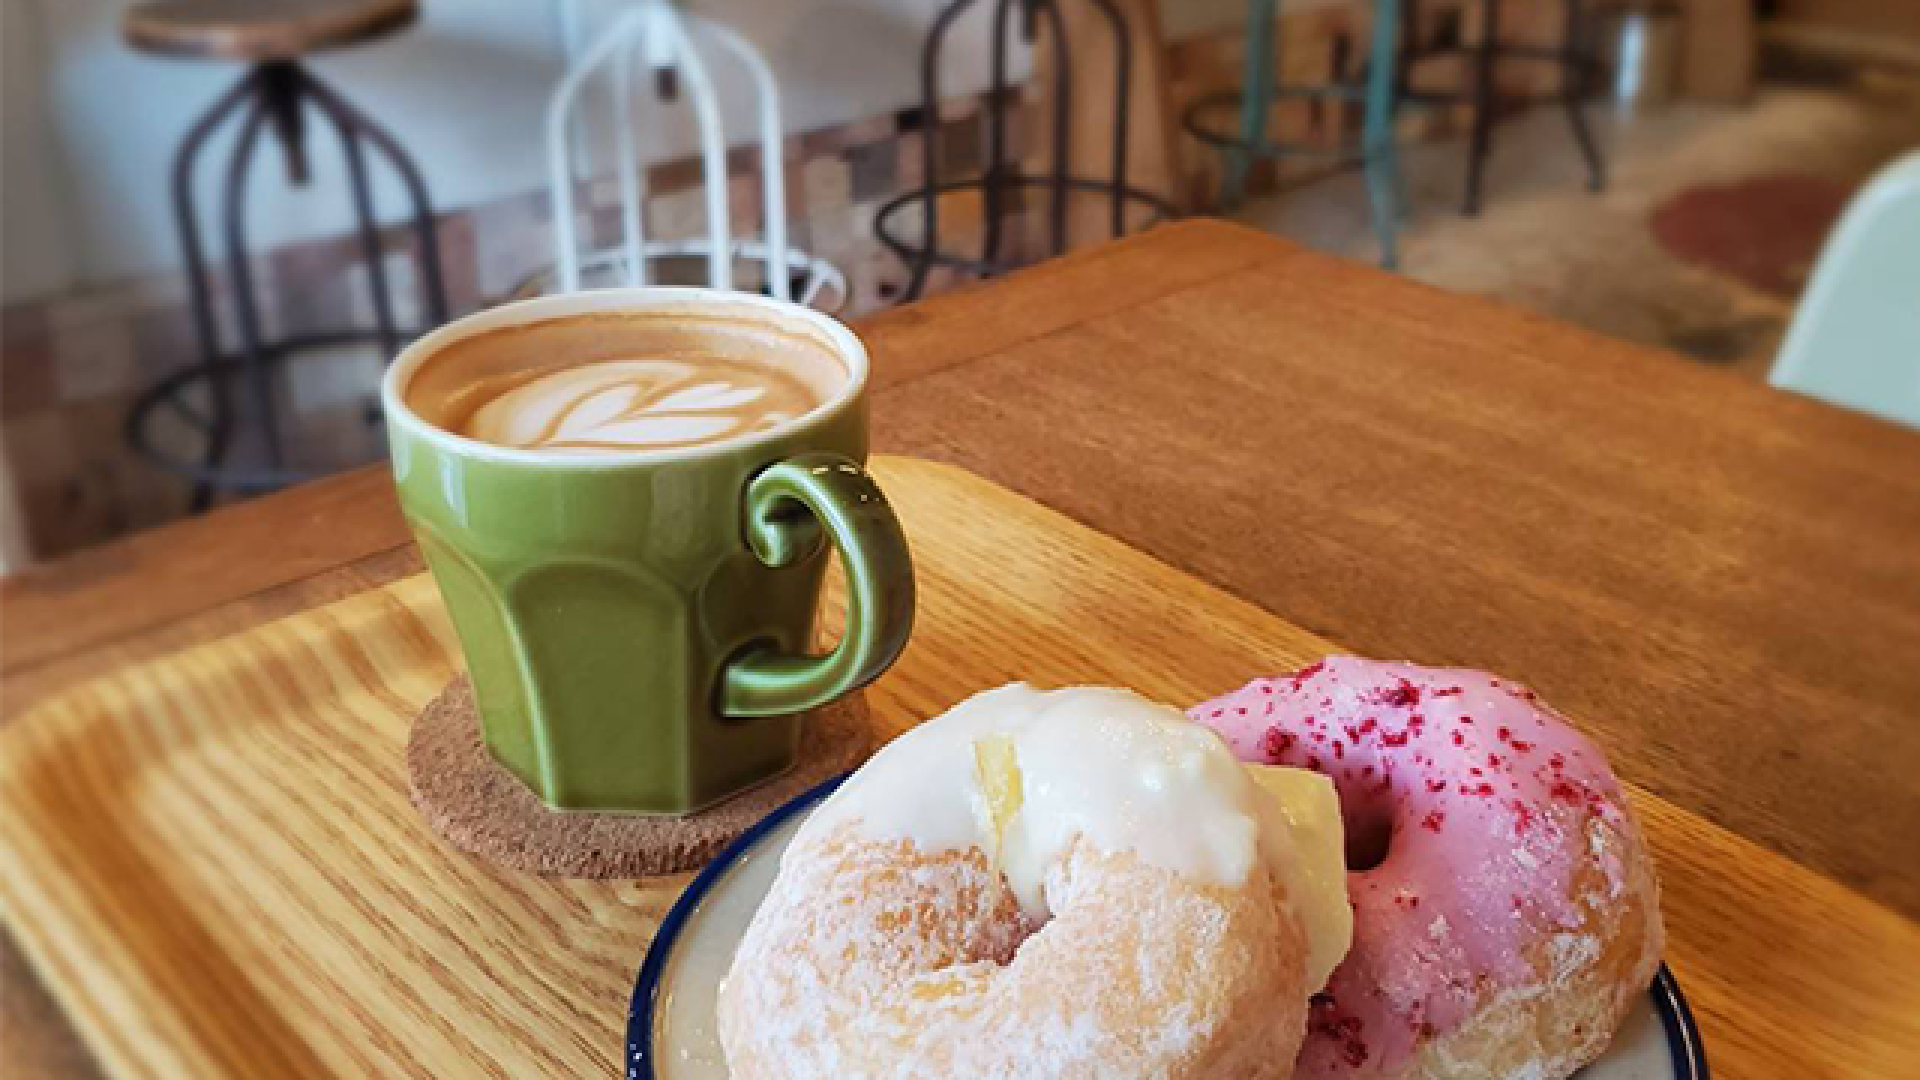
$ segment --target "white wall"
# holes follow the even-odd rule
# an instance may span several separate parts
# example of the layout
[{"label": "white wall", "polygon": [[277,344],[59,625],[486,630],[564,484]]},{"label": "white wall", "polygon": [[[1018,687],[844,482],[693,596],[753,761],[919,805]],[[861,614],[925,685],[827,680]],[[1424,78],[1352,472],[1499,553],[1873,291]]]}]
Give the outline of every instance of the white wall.
[{"label": "white wall", "polygon": [[[118,23],[125,0],[0,0],[38,9],[52,140],[70,182],[69,241],[76,251],[73,272],[80,281],[109,280],[171,267],[178,257],[167,186],[174,152],[190,122],[240,76],[237,65],[161,58],[134,53],[121,42]],[[455,205],[531,184],[537,171],[516,137],[537,125],[539,97],[558,66],[555,37],[545,5],[518,0],[448,0],[429,4],[423,24],[402,37],[315,59],[312,67],[388,124],[428,172],[428,183],[441,203]],[[342,167],[333,135],[309,112],[309,145],[316,181],[308,192],[289,192],[281,155],[263,152],[256,163],[249,225],[256,248],[304,235],[342,231],[350,220]],[[200,205],[217,222],[217,198],[231,137],[210,144],[200,175]],[[377,194],[389,217],[397,206],[397,188],[384,175]]]},{"label": "white wall", "polygon": [[[0,0],[6,14],[6,299],[74,284],[117,279],[171,268],[179,262],[166,184],[173,152],[189,123],[239,76],[233,65],[157,58],[134,53],[122,44],[117,23],[127,0]],[[460,206],[542,186],[541,129],[544,101],[562,66],[558,0],[426,0],[422,24],[398,38],[313,59],[312,67],[394,131],[422,168],[437,206]],[[692,10],[727,22],[765,52],[782,86],[789,131],[832,125],[918,103],[918,50],[939,5],[929,0],[696,0]],[[350,220],[343,171],[331,133],[309,122],[313,188],[290,193],[280,155],[262,151],[255,168],[249,227],[256,250],[304,236],[343,231]],[[985,84],[986,3],[957,30],[946,93],[975,93]],[[1235,19],[1242,0],[1165,0],[1169,32],[1179,35]],[[200,183],[201,206],[215,209],[228,141],[219,139],[208,152]],[[664,122],[649,145],[654,159],[683,155],[693,146],[683,123]],[[384,174],[376,192],[385,218],[400,217],[399,188]],[[574,0],[594,12],[619,8],[618,0]],[[38,73],[16,56],[42,57]]]},{"label": "white wall", "polygon": [[56,291],[72,280],[76,256],[68,240],[70,216],[49,126],[39,42],[42,38],[37,9],[21,0],[0,0],[0,169],[0,291],[7,299],[33,297]]}]

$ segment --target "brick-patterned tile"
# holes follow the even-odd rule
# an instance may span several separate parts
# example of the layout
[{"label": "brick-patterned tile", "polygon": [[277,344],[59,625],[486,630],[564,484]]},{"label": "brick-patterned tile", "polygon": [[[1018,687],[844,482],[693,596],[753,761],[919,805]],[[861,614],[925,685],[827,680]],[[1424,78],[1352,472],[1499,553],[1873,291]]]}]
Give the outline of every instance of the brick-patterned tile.
[{"label": "brick-patterned tile", "polygon": [[[391,316],[398,335],[404,340],[410,331],[421,327],[424,319],[424,308],[421,301],[418,265],[408,250],[384,254],[383,261]],[[343,284],[347,302],[347,325],[372,330],[378,327],[371,270],[363,261],[347,266]]]},{"label": "brick-patterned tile", "polygon": [[[340,277],[349,265],[360,260],[360,249],[355,237],[342,236],[299,243],[279,250],[266,257],[255,256],[252,266],[271,265],[274,278],[273,285],[296,293],[310,288],[317,283],[332,281]],[[262,293],[276,290],[264,288],[267,282],[261,281]]]},{"label": "brick-patterned tile", "polygon": [[37,558],[43,560],[57,558],[105,538],[84,512],[83,486],[77,474],[42,483],[22,483],[17,492],[30,546]]},{"label": "brick-patterned tile", "polygon": [[203,355],[191,312],[185,307],[145,308],[132,313],[132,335],[141,384],[145,386],[171,372],[202,362]]},{"label": "brick-patterned tile", "polygon": [[283,332],[289,336],[334,332],[358,325],[353,316],[352,273],[364,274],[364,267],[341,265],[331,276],[306,279],[288,279],[282,289],[278,290]]},{"label": "brick-patterned tile", "polygon": [[[254,312],[261,341],[270,343],[288,334],[282,281],[302,283],[328,280],[325,271],[319,268],[326,264],[316,256],[309,256],[310,264],[296,258],[295,271],[302,276],[283,278],[280,259],[272,256],[256,255],[248,261]],[[229,268],[222,267],[209,273],[209,293],[222,352],[231,353],[238,351],[240,339],[237,283]],[[302,285],[296,283],[289,288],[299,289]]]},{"label": "brick-patterned tile", "polygon": [[551,264],[554,256],[552,230],[527,199],[516,197],[490,204],[479,210],[473,226],[475,245],[475,282],[482,305],[498,301],[510,295],[531,272]]},{"label": "brick-patterned tile", "polygon": [[120,437],[126,411],[132,403],[131,398],[93,400],[71,409],[66,419],[73,452],[73,468],[64,486],[63,518],[58,527],[65,543],[93,543],[178,515],[184,508],[188,484],[141,461]]},{"label": "brick-patterned tile", "polygon": [[850,150],[866,144],[891,140],[898,134],[898,120],[896,114],[888,113],[868,117],[853,121],[842,128],[840,134],[841,144]]},{"label": "brick-patterned tile", "polygon": [[121,312],[102,313],[97,320],[86,322],[56,323],[51,332],[51,351],[58,397],[64,404],[134,391],[141,381],[129,327]]},{"label": "brick-patterned tile", "polygon": [[[893,144],[896,163],[892,186],[895,192],[917,189],[924,184],[926,177],[924,154],[927,136],[926,131],[916,130],[901,133]],[[876,197],[888,195],[893,192],[876,191]],[[936,149],[939,142],[935,139]]]},{"label": "brick-patterned tile", "polygon": [[805,161],[800,155],[796,142],[793,147],[782,160],[784,179],[784,200],[783,213],[789,222],[796,222],[804,218],[807,212],[807,191],[804,181],[804,169]]},{"label": "brick-patterned tile", "polygon": [[43,319],[36,316],[7,316],[8,322],[0,348],[0,414],[8,417],[29,414],[55,405],[59,399],[59,389],[55,375],[50,333]]},{"label": "brick-patterned tile", "polygon": [[589,218],[592,228],[583,230],[582,235],[583,243],[594,249],[617,246],[623,242],[622,208],[616,203],[605,205],[593,205]]},{"label": "brick-patterned tile", "polygon": [[65,412],[56,408],[49,408],[37,412],[8,417],[0,421],[0,443],[16,483],[23,487],[56,481],[71,473],[73,458],[69,447]]},{"label": "brick-patterned tile", "polygon": [[386,362],[376,344],[340,346],[308,351],[289,359],[284,367],[288,396],[296,414],[309,415],[345,405],[360,407],[377,396],[380,376]]},{"label": "brick-patterned tile", "polygon": [[899,152],[896,140],[889,139],[849,147],[847,154],[847,162],[850,172],[850,195],[853,203],[870,203],[892,195],[899,189]]},{"label": "brick-patterned tile", "polygon": [[983,165],[984,130],[981,117],[976,113],[943,124],[939,145],[939,163],[942,180],[952,180],[971,177],[981,172]]},{"label": "brick-patterned tile", "polygon": [[109,398],[101,398],[73,404],[63,410],[63,419],[72,461],[82,468],[131,456],[133,452],[127,445],[123,436],[126,417],[133,403],[133,394],[124,394]]},{"label": "brick-patterned tile", "polygon": [[760,175],[757,170],[751,173],[735,173],[728,178],[729,227],[735,240],[762,235],[764,192]]},{"label": "brick-patterned tile", "polygon": [[476,243],[473,214],[465,209],[445,215],[437,224],[437,236],[448,317],[457,317],[478,309],[481,299],[477,278]]},{"label": "brick-patterned tile", "polygon": [[18,339],[43,339],[48,335],[50,307],[45,301],[36,299],[0,306],[0,348]]},{"label": "brick-patterned tile", "polygon": [[752,174],[757,175],[760,169],[761,160],[760,143],[755,139],[750,141],[728,146],[725,156],[727,172],[731,175]]},{"label": "brick-patterned tile", "polygon": [[183,266],[180,270],[147,275],[130,281],[127,286],[128,301],[137,309],[150,310],[187,309],[191,303],[185,270]]},{"label": "brick-patterned tile", "polygon": [[692,189],[703,188],[705,181],[704,160],[699,154],[684,157],[657,163],[649,167],[646,179],[647,192],[651,195],[667,195]]},{"label": "brick-patterned tile", "polygon": [[88,288],[47,301],[42,309],[48,330],[55,333],[64,329],[93,326],[118,320],[133,304],[128,287],[123,284]]},{"label": "brick-patterned tile", "polygon": [[348,401],[303,417],[297,429],[293,460],[296,467],[328,471],[351,467],[379,460],[384,456],[384,432],[379,424],[368,424],[365,409],[355,402]]},{"label": "brick-patterned tile", "polygon": [[814,128],[799,135],[802,157],[809,160],[820,157],[837,156],[847,145],[845,127]]},{"label": "brick-patterned tile", "polygon": [[[602,208],[617,207],[621,201],[621,189],[619,177],[616,172],[610,172],[590,178],[584,184],[584,193],[579,196],[596,209]],[[638,178],[644,194],[646,179],[644,175]]]},{"label": "brick-patterned tile", "polygon": [[650,239],[664,241],[684,240],[708,235],[706,196],[704,188],[685,188],[677,191],[655,195],[647,200],[646,219]]},{"label": "brick-patterned tile", "polygon": [[852,169],[839,154],[827,154],[818,158],[808,158],[801,166],[801,185],[806,193],[806,213],[813,216],[852,205]]}]

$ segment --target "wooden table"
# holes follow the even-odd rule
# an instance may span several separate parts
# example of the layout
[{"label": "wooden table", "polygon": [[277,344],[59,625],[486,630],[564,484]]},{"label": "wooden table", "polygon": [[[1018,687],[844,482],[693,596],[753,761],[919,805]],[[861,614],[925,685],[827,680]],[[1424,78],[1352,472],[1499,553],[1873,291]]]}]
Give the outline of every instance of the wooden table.
[{"label": "wooden table", "polygon": [[[875,352],[877,448],[955,462],[1048,504],[1327,637],[1376,655],[1494,668],[1526,680],[1597,733],[1626,777],[1879,903],[1902,919],[1920,914],[1920,435],[1476,299],[1450,295],[1225,224],[1192,221],[875,318],[861,328]],[[15,577],[0,584],[5,714],[91,674],[327,601],[419,570],[382,471],[369,469],[236,506]],[[53,1010],[9,960],[5,1022],[12,1076],[67,1075],[79,1055]]]}]

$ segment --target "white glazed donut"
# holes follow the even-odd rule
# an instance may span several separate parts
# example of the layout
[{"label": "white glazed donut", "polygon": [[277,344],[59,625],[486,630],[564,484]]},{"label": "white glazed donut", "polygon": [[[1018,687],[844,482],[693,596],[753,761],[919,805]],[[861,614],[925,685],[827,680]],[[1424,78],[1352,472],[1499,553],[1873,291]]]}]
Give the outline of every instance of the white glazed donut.
[{"label": "white glazed donut", "polygon": [[1305,1031],[1307,999],[1345,952],[1350,933],[1336,798],[1325,779],[1291,768],[1248,773],[1213,733],[1126,691],[1081,687],[1047,693],[1018,684],[980,695],[896,740],[844,784],[802,827],[739,948],[718,1002],[719,1033],[732,1074],[742,1080],[905,1077],[1288,1078]]}]

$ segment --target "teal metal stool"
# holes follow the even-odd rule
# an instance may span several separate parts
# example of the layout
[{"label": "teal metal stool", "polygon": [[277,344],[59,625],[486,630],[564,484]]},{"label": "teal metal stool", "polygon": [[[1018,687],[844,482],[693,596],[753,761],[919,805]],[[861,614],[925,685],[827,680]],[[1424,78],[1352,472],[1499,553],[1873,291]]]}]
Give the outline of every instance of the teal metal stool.
[{"label": "teal metal stool", "polygon": [[[1240,92],[1208,96],[1192,104],[1183,117],[1185,127],[1196,137],[1223,150],[1225,166],[1220,200],[1224,208],[1236,208],[1243,199],[1247,174],[1256,158],[1289,159],[1317,158],[1360,163],[1364,170],[1384,268],[1397,267],[1396,233],[1401,213],[1401,185],[1394,129],[1400,0],[1374,0],[1372,38],[1363,82],[1284,86],[1277,81],[1274,62],[1278,33],[1278,0],[1249,0],[1243,82]],[[1364,102],[1364,117],[1360,144],[1331,148],[1269,141],[1266,135],[1271,104],[1283,98],[1313,98]],[[1228,133],[1208,123],[1210,117],[1238,101],[1238,129]]]}]

